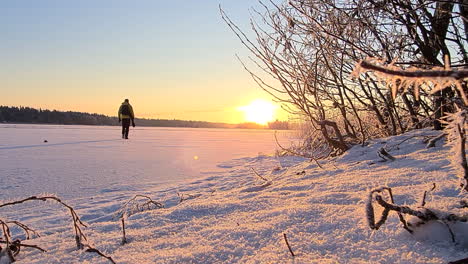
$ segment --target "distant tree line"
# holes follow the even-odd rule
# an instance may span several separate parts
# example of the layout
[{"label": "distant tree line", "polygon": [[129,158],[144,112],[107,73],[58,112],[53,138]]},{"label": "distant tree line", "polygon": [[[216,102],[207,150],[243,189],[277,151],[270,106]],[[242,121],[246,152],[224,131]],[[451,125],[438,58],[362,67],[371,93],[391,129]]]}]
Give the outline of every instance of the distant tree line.
[{"label": "distant tree line", "polygon": [[[104,125],[113,126],[119,124],[117,117],[112,117],[100,114],[94,114],[82,112],[48,110],[38,109],[27,107],[18,107],[0,106],[0,123],[23,123],[46,124],[80,125]],[[261,125],[254,123],[230,124],[201,121],[194,121],[159,119],[142,119],[136,118],[135,122],[137,126],[154,127],[180,127],[203,128],[238,128],[261,129],[267,128],[266,126]],[[285,129],[278,126],[283,121],[277,121],[275,122],[269,123],[268,128],[274,129]],[[281,127],[285,127],[283,123]]]}]

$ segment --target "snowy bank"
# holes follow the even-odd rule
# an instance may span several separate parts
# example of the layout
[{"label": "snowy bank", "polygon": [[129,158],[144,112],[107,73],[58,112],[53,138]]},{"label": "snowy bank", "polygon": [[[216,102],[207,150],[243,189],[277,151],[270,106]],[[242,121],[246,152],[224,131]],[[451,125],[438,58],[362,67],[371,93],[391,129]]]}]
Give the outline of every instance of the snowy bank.
[{"label": "snowy bank", "polygon": [[[448,233],[438,226],[420,227],[413,236],[403,229],[396,214],[391,212],[388,221],[377,231],[373,231],[368,227],[365,216],[365,203],[370,190],[382,186],[392,187],[396,204],[407,205],[417,208],[425,191],[435,183],[437,188],[428,194],[426,207],[449,211],[455,210],[459,200],[468,198],[466,194],[460,193],[457,178],[449,160],[450,150],[440,142],[433,148],[427,149],[423,141],[426,137],[437,135],[436,131],[418,130],[399,136],[373,141],[367,146],[355,146],[343,156],[321,162],[322,169],[312,162],[299,158],[262,156],[242,158],[219,164],[224,172],[175,187],[162,190],[151,188],[142,193],[163,204],[166,208],[136,213],[127,219],[127,244],[121,245],[121,224],[113,216],[123,203],[121,199],[112,200],[96,197],[85,197],[68,202],[89,225],[85,231],[95,247],[108,254],[118,263],[443,263],[468,257],[468,244],[452,242]],[[68,212],[51,204],[36,204],[34,211],[27,205],[0,211],[1,215],[13,220],[19,220],[36,229],[43,235],[28,242],[45,248],[49,252],[43,253],[33,249],[23,249],[18,257],[17,263],[109,263],[95,254],[76,250]],[[377,152],[383,145],[395,157],[395,161],[382,162]],[[286,234],[292,250],[296,256],[292,258],[282,234]],[[260,175],[269,181],[264,181],[253,172],[252,168]],[[460,228],[466,233],[467,227],[465,222]],[[468,209],[458,209],[466,214]],[[179,202],[184,194],[187,199]]]}]

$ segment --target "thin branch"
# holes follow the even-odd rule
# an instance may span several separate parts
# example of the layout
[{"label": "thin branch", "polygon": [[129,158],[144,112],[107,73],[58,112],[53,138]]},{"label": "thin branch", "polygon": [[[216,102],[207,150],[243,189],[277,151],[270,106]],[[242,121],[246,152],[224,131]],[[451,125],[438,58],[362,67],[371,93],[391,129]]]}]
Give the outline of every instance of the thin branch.
[{"label": "thin branch", "polygon": [[424,191],[423,198],[422,197],[421,207],[424,207],[426,203],[426,201],[425,203],[426,197],[428,192],[432,192],[434,189],[435,191],[436,185],[437,184],[433,183],[433,187],[428,191]]},{"label": "thin branch", "polygon": [[441,134],[431,139],[427,142],[426,148],[430,148],[435,147],[436,142],[444,138],[447,135],[444,133]]},{"label": "thin branch", "polygon": [[[48,251],[36,245],[32,245],[20,243],[15,244],[22,247],[31,248],[33,248],[39,250],[43,252],[47,252]],[[1,244],[6,244],[6,242],[4,241],[0,241]]]},{"label": "thin branch", "polygon": [[109,260],[111,263],[116,264],[116,263],[112,258],[112,257],[106,255],[99,251],[98,249],[88,246],[88,249],[86,249],[86,252],[96,253],[102,257],[103,257]]},{"label": "thin branch", "polygon": [[291,253],[292,257],[296,257],[295,256],[294,252],[293,252],[291,247],[288,241],[286,233],[283,233],[284,240],[288,248],[290,253]]},{"label": "thin branch", "polygon": [[468,77],[468,70],[421,70],[413,71],[392,69],[387,67],[381,66],[376,65],[365,60],[363,60],[357,65],[364,69],[383,73],[388,75],[405,77],[408,78],[451,78],[455,80],[462,80]]},{"label": "thin branch", "polygon": [[123,217],[121,218],[122,228],[122,238],[121,245],[123,245],[127,243],[126,233],[125,228],[125,222]]},{"label": "thin branch", "polygon": [[251,169],[255,174],[257,176],[264,181],[268,182],[269,180],[262,176],[252,167],[251,168]]},{"label": "thin branch", "polygon": [[276,132],[275,130],[274,137],[275,135],[275,140],[277,144],[282,150],[294,155],[298,156],[303,157],[309,158],[315,161],[315,162],[319,168],[324,169],[320,164],[316,158],[312,155],[304,155],[291,150],[292,149],[287,149],[283,147],[282,147],[277,138]]}]

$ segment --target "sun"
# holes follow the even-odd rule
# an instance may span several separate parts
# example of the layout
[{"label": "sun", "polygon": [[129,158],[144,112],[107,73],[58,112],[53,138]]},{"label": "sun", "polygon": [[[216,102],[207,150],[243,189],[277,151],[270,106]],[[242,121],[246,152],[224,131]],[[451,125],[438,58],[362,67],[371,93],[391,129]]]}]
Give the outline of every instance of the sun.
[{"label": "sun", "polygon": [[239,107],[238,106],[238,110],[244,112],[245,116],[245,120],[248,122],[253,122],[264,125],[269,122],[274,120],[275,113],[277,106],[270,102],[265,100],[257,99],[253,101],[248,105]]}]

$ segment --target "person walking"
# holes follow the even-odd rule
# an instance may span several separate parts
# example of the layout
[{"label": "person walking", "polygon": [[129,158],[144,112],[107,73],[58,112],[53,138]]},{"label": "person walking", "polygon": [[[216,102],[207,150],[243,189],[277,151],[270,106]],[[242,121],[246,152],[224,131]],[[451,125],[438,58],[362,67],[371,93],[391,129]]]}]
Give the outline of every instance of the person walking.
[{"label": "person walking", "polygon": [[119,123],[122,122],[122,138],[127,139],[128,139],[129,130],[130,124],[130,120],[131,122],[133,127],[135,127],[134,116],[133,108],[130,104],[128,99],[125,99],[124,101],[119,108],[118,113],[118,117]]}]

